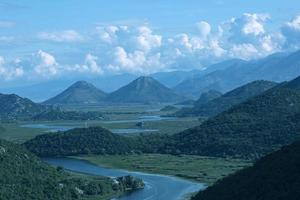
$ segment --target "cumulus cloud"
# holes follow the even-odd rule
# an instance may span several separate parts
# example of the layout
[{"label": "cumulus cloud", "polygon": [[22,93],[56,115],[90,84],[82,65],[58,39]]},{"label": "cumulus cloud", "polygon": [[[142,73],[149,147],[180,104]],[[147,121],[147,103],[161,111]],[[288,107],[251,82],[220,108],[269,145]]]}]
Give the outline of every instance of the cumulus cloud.
[{"label": "cumulus cloud", "polygon": [[211,32],[211,27],[209,23],[205,21],[201,21],[196,24],[196,25],[200,33],[201,37],[205,37],[204,38],[208,36]]},{"label": "cumulus cloud", "polygon": [[138,28],[139,35],[136,37],[137,47],[141,49],[147,51],[151,50],[151,49],[160,47],[162,43],[162,36],[158,35],[152,33],[152,31],[149,27],[145,26],[142,26]]},{"label": "cumulus cloud", "polygon": [[103,70],[102,69],[97,63],[98,57],[93,55],[89,53],[89,54],[86,55],[85,59],[85,63],[82,65],[80,65],[76,64],[74,68],[71,68],[72,71],[85,72],[85,73],[98,74],[103,74]]},{"label": "cumulus cloud", "polygon": [[24,71],[22,67],[13,67],[15,68],[10,67],[10,68],[5,66],[5,62],[4,58],[0,56],[0,77],[1,77],[6,80],[10,80],[15,78],[22,77],[24,75]]},{"label": "cumulus cloud", "polygon": [[83,41],[83,36],[82,36],[77,32],[74,30],[63,30],[65,31],[53,32],[43,32],[39,33],[37,37],[42,40],[47,40],[57,42],[76,42]]},{"label": "cumulus cloud", "polygon": [[291,20],[292,21],[287,22],[283,25],[281,29],[282,33],[286,40],[285,45],[286,48],[294,49],[298,49],[300,46],[300,39],[299,41],[300,35],[300,15],[299,15],[295,17]]},{"label": "cumulus cloud", "polygon": [[58,74],[59,70],[58,64],[54,56],[48,53],[41,50],[39,50],[36,55],[37,63],[35,67],[34,66],[34,71],[38,74],[44,76],[53,76]]}]

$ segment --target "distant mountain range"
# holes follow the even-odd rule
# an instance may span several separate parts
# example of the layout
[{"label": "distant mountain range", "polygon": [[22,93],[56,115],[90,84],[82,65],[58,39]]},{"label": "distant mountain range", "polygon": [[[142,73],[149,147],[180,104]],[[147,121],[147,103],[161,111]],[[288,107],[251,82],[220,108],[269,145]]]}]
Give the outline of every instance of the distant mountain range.
[{"label": "distant mountain range", "polygon": [[106,93],[97,88],[93,85],[85,81],[78,81],[65,90],[61,93],[54,97],[44,102],[44,104],[58,105],[62,105],[69,104],[69,105],[76,104],[82,104],[80,105],[89,104],[96,104],[102,102],[106,96]]},{"label": "distant mountain range", "polygon": [[173,91],[160,83],[158,81],[151,77],[147,77],[143,76],[135,80],[127,85],[108,95],[106,99],[107,102],[122,103],[157,103],[176,102],[184,100],[185,98],[177,94]]},{"label": "distant mountain range", "polygon": [[[209,90],[215,90],[219,91],[223,93],[250,82],[257,80],[265,80],[279,82],[290,80],[300,75],[300,51],[289,54],[285,53],[277,53],[262,59],[256,60],[247,61],[239,60],[234,60],[230,62],[223,64],[228,66],[220,70],[216,70],[206,74],[202,75],[197,75],[187,79],[173,88],[179,93],[189,97],[198,98],[200,94]],[[217,64],[222,66],[222,63]]]},{"label": "distant mountain range", "polygon": [[252,97],[259,95],[273,87],[277,85],[277,83],[269,81],[254,81],[252,82],[232,90],[222,95],[215,91],[210,91],[202,94],[200,98],[195,103],[194,107],[190,108],[185,108],[177,112],[175,115],[180,116],[194,116],[209,117],[220,113]]},{"label": "distant mountain range", "polygon": [[284,147],[282,149],[264,157],[259,160],[251,167],[242,170],[216,183],[216,184],[197,194],[192,200],[259,200],[257,199],[266,200],[295,200],[300,198],[300,175],[299,171],[300,167],[300,143],[299,141]]}]

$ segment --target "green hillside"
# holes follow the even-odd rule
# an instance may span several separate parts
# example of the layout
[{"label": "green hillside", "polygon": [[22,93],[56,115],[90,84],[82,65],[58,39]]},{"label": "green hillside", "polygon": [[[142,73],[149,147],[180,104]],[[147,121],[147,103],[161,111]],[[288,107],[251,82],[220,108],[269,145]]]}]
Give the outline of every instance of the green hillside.
[{"label": "green hillside", "polygon": [[[124,182],[120,181],[120,184],[116,185],[115,186],[112,179],[101,177],[93,177],[72,175],[66,172],[61,168],[56,168],[51,167],[40,160],[22,147],[0,139],[0,200],[23,200],[27,199],[38,200],[49,200],[58,199],[63,200],[84,199],[105,196],[107,197],[122,193],[128,188],[128,183],[126,179],[120,178],[120,180],[124,180]],[[136,189],[134,184],[128,189]]]},{"label": "green hillside", "polygon": [[297,200],[300,196],[300,153],[300,143],[299,141],[284,147],[280,150],[264,157],[257,161],[253,166],[240,171],[235,174],[225,178],[204,191],[197,194],[192,200],[266,200]]}]

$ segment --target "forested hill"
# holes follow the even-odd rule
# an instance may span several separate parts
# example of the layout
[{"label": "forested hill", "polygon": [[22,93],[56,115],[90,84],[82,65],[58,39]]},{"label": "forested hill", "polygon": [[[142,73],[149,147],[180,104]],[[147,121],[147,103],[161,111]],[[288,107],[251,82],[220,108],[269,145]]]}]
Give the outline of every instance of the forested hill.
[{"label": "forested hill", "polygon": [[300,122],[298,117],[300,112],[300,78],[284,83],[273,88],[258,96],[252,98],[206,121],[198,127],[192,128],[175,135],[173,139],[161,150],[167,152],[173,152],[187,154],[195,154],[211,156],[235,156],[247,158],[257,158],[294,141],[300,136]]},{"label": "forested hill", "polygon": [[[87,199],[104,196],[111,196],[117,193],[123,192],[126,190],[133,190],[143,185],[140,180],[135,179],[131,177],[121,178],[119,184],[115,184],[110,178],[98,177],[87,177],[71,175],[60,168],[54,168],[44,163],[22,147],[0,139],[0,200],[25,200],[29,199],[36,200],[50,200],[57,199],[62,200]],[[121,182],[124,180],[129,180],[129,182]]]},{"label": "forested hill", "polygon": [[78,128],[74,129],[64,132],[52,133],[40,135],[33,139],[26,142],[25,145],[27,149],[39,156],[47,156],[45,157],[54,156],[65,156],[83,154],[93,153],[98,154],[123,154],[130,153],[134,147],[134,141],[129,138],[114,134],[107,130],[100,127],[93,127],[89,128]]},{"label": "forested hill", "polygon": [[208,117],[213,116],[227,110],[235,105],[236,105],[245,101],[250,98],[258,95],[261,94],[271,88],[275,86],[276,84],[275,82],[267,81],[259,80],[261,81],[255,81],[242,86],[237,88],[222,95],[216,98],[214,98],[209,101],[202,103],[201,98],[196,102],[194,107],[186,109],[183,109],[177,112],[175,115],[180,116],[197,116]]},{"label": "forested hill", "polygon": [[240,171],[235,174],[225,178],[204,191],[197,194],[192,200],[259,200],[257,199],[266,200],[297,200],[300,196],[300,153],[300,143],[299,141],[284,147],[280,150],[264,157],[256,162],[254,166]]}]

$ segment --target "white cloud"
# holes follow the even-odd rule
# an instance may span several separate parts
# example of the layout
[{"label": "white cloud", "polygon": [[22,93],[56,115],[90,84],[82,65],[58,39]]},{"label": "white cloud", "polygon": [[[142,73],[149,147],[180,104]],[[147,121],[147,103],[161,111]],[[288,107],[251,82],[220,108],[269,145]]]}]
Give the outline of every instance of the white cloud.
[{"label": "white cloud", "polygon": [[300,35],[300,15],[294,17],[291,21],[287,22],[282,26],[281,31],[286,40],[285,44],[285,48],[292,49],[296,49],[300,48],[300,39],[299,41]]},{"label": "white cloud", "polygon": [[71,69],[71,71],[86,72],[86,73],[97,74],[103,74],[103,70],[102,69],[97,63],[98,57],[95,56],[89,53],[89,54],[86,55],[85,60],[85,64],[83,65],[75,65],[75,67]]},{"label": "white cloud", "polygon": [[157,48],[161,46],[162,42],[162,36],[158,35],[152,33],[152,31],[149,27],[145,26],[142,26],[138,28],[139,35],[136,38],[137,46],[142,50],[149,51],[153,49],[153,48]]},{"label": "white cloud", "polygon": [[74,30],[63,30],[65,31],[53,32],[42,32],[38,34],[38,38],[43,40],[47,40],[57,42],[78,42],[83,41],[83,36],[82,36],[77,32]]},{"label": "white cloud", "polygon": [[59,70],[58,64],[54,56],[48,53],[41,50],[39,50],[36,55],[37,63],[34,69],[35,72],[40,75],[45,76],[53,76],[58,74]]},{"label": "white cloud", "polygon": [[5,62],[4,58],[0,56],[0,77],[4,78],[6,80],[10,80],[15,78],[22,77],[24,75],[24,71],[22,67],[14,67],[16,68],[9,67],[11,68],[5,67]]},{"label": "white cloud", "polygon": [[253,55],[258,55],[259,53],[255,46],[254,45],[247,43],[242,44],[235,45],[230,49],[229,54],[229,55],[234,58],[248,59],[253,58]]},{"label": "white cloud", "polygon": [[206,38],[211,32],[211,27],[209,23],[204,21],[201,21],[196,24],[196,25],[198,29],[200,32],[201,37]]}]

